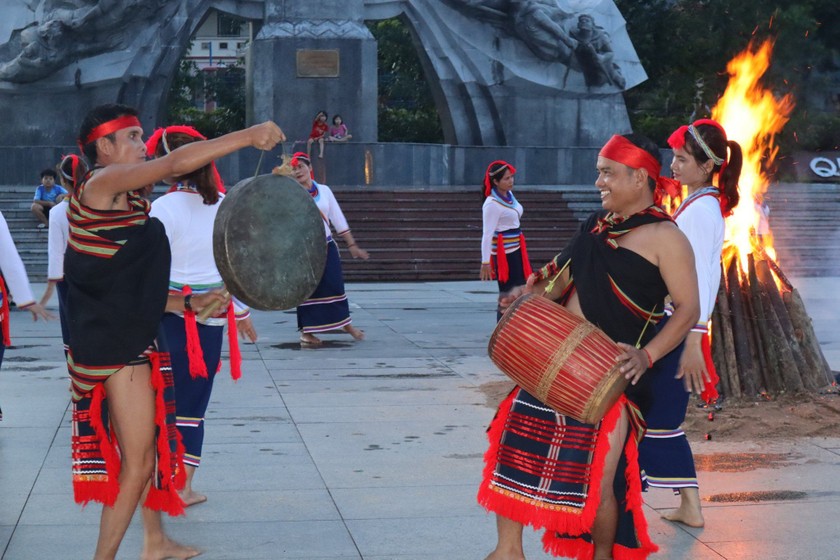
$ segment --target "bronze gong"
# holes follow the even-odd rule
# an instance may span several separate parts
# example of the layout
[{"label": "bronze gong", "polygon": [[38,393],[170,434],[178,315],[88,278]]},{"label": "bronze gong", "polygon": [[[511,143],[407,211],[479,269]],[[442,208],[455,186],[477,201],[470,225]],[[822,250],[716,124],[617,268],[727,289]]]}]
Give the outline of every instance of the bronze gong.
[{"label": "bronze gong", "polygon": [[220,204],[214,224],[213,243],[215,262],[228,291],[250,307],[261,310],[284,310],[300,305],[316,289],[324,271],[327,252],[323,218],[312,197],[292,178],[268,174],[242,180],[230,189]]}]

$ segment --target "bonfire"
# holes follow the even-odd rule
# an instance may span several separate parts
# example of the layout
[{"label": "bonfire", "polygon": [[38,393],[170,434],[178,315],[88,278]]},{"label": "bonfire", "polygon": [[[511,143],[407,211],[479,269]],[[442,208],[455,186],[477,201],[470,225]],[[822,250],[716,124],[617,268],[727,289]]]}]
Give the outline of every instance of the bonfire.
[{"label": "bonfire", "polygon": [[739,183],[740,203],[726,222],[727,235],[723,252],[723,278],[712,320],[712,346],[713,358],[721,380],[720,394],[735,398],[818,390],[831,383],[831,371],[824,357],[801,298],[776,261],[771,232],[763,222],[761,203],[771,182],[767,170],[771,169],[778,150],[774,140],[787,122],[794,105],[791,94],[778,99],[769,91],[761,87],[760,80],[769,66],[773,43],[768,40],[756,48],[752,45],[729,62],[727,68],[730,78],[724,94],[712,110],[712,117],[723,125],[732,139],[742,146],[744,161]]}]

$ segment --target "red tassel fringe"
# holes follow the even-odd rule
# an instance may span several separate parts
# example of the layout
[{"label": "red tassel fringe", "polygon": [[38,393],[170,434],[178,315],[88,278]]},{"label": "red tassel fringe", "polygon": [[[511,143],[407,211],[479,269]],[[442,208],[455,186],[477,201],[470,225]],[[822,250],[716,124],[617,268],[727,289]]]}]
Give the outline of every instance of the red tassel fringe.
[{"label": "red tassel fringe", "polygon": [[[188,310],[184,310],[184,318],[186,330],[186,342],[190,376],[194,379],[198,377],[207,378],[208,374],[204,359],[199,337],[195,312]],[[182,292],[185,296],[193,294],[190,286],[184,285]]]},{"label": "red tassel fringe", "polygon": [[236,381],[240,379],[242,375],[241,365],[242,361],[239,344],[235,313],[232,301],[228,306],[227,315],[228,327],[229,355],[231,374],[232,379]]},{"label": "red tassel fringe", "polygon": [[520,248],[523,265],[524,276],[526,280],[531,276],[532,272],[530,261],[528,255],[526,243],[525,239],[524,234],[520,234]]},{"label": "red tassel fringe", "polygon": [[0,312],[0,325],[2,328],[2,337],[4,346],[11,346],[10,335],[10,319],[9,294],[4,279],[0,278],[0,293],[2,293],[3,298],[2,308],[2,312]]},{"label": "red tassel fringe", "polygon": [[704,388],[701,394],[701,398],[708,404],[717,400],[719,396],[716,386],[720,380],[715,367],[711,353],[711,345],[710,341],[711,337],[710,333],[705,333],[701,340],[701,346],[707,371],[711,380],[709,381],[704,380]]},{"label": "red tassel fringe", "polygon": [[496,255],[498,271],[498,280],[503,283],[508,281],[509,277],[509,269],[507,261],[507,257],[505,251],[503,235],[500,233],[497,238],[497,250]]}]

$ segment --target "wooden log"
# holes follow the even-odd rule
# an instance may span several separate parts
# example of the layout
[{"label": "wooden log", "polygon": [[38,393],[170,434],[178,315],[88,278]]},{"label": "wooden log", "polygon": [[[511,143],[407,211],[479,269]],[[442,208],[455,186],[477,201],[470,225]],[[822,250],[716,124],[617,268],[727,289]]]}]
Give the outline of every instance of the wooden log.
[{"label": "wooden log", "polygon": [[773,382],[769,368],[763,340],[759,328],[761,323],[757,318],[749,283],[748,272],[743,270],[739,259],[738,264],[738,274],[744,307],[744,320],[746,324],[746,332],[755,366],[754,379],[760,393],[772,391],[771,387]]},{"label": "wooden log", "polygon": [[732,321],[735,353],[738,365],[739,384],[744,395],[753,396],[759,393],[758,389],[756,363],[745,316],[745,310],[739,276],[739,268],[737,258],[733,258],[729,265],[726,276],[727,296],[732,314]]},{"label": "wooden log", "polygon": [[767,262],[769,266],[774,272],[780,281],[785,287],[788,292],[794,289],[792,284],[776,262],[771,258],[765,254]]},{"label": "wooden log", "polygon": [[733,333],[733,318],[730,308],[726,285],[726,276],[724,273],[719,290],[716,309],[719,313],[719,321],[717,325],[713,320],[713,343],[717,338],[723,350],[723,360],[725,364],[725,371],[728,378],[727,382],[730,392],[727,396],[738,399],[742,396],[741,385],[738,372],[739,365],[736,358],[736,351]]},{"label": "wooden log", "polygon": [[808,387],[804,379],[810,375],[810,367],[805,359],[803,350],[795,334],[795,330],[791,321],[789,311],[785,305],[772,272],[770,262],[765,259],[760,259],[756,261],[756,273],[763,289],[767,294],[780,326],[783,333],[784,342],[790,350],[796,367],[796,374],[803,388]]},{"label": "wooden log", "polygon": [[[778,373],[782,391],[801,392],[804,388],[801,375],[791,349],[791,345],[783,330],[770,298],[766,285],[759,281],[757,274],[758,263],[750,254],[750,263],[749,278],[751,289],[757,294],[764,320],[764,332],[766,336],[766,347],[768,351],[768,362],[775,356],[773,371]],[[771,280],[769,288],[776,291],[776,284]]]},{"label": "wooden log", "polygon": [[784,300],[797,336],[801,337],[802,345],[805,350],[806,359],[811,367],[806,383],[810,388],[819,389],[833,381],[833,373],[822,351],[821,347],[814,331],[812,321],[796,288],[785,294]]},{"label": "wooden log", "polygon": [[[719,394],[724,397],[732,397],[732,390],[729,384],[730,376],[727,367],[727,363],[725,357],[726,350],[721,331],[722,325],[722,321],[720,311],[720,306],[716,305],[713,311],[711,321],[712,321],[711,342],[712,359],[719,379]],[[724,292],[723,299],[726,297]]]},{"label": "wooden log", "polygon": [[764,376],[767,392],[774,394],[781,392],[785,387],[783,372],[785,366],[782,362],[782,357],[778,346],[778,342],[770,329],[770,320],[768,310],[770,304],[766,294],[762,297],[760,286],[756,276],[754,258],[751,253],[748,257],[748,274],[746,283],[750,293],[753,315],[762,344],[761,350],[765,358],[765,365]]}]

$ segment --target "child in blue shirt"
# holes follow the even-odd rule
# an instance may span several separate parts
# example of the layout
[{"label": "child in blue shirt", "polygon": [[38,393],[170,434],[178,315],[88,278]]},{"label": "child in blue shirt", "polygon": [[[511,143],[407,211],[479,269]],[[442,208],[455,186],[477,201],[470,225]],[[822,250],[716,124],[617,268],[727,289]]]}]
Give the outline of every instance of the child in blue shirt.
[{"label": "child in blue shirt", "polygon": [[41,229],[49,226],[48,213],[53,207],[67,196],[68,191],[56,183],[57,175],[53,169],[46,169],[41,172],[41,184],[37,187],[31,208],[31,211],[40,222],[37,227]]}]

